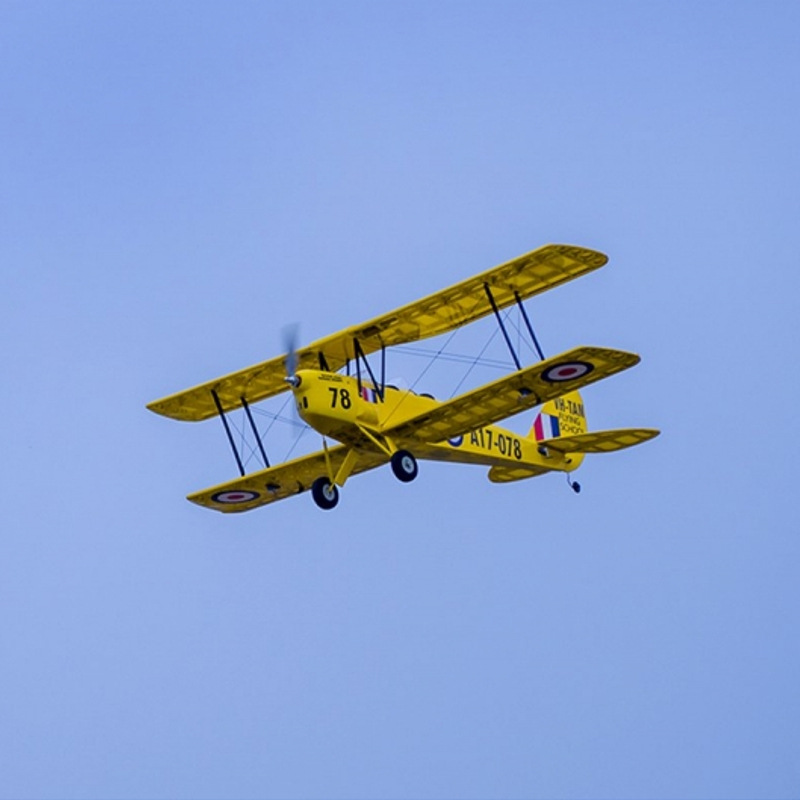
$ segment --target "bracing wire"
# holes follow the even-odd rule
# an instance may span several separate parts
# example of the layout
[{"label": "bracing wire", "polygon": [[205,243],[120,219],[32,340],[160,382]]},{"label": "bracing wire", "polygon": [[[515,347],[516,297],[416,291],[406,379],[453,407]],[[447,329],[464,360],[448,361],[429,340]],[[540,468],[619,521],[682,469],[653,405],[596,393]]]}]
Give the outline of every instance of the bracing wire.
[{"label": "bracing wire", "polygon": [[[402,346],[401,351],[407,355],[428,357],[428,362],[410,386],[412,392],[435,363],[439,361],[467,364],[468,368],[450,395],[450,399],[457,394],[476,366],[505,370],[509,369],[509,362],[498,359],[487,358],[483,355],[497,336],[499,329],[495,328],[478,354],[474,357],[456,353],[445,352],[460,329],[455,327],[441,347],[437,350],[411,346]],[[292,398],[291,393],[275,413],[256,407],[251,408],[253,412],[271,419],[266,428],[260,435],[262,439],[270,432],[276,422],[288,424],[300,429],[283,459],[288,460],[310,428],[307,424],[283,413]],[[243,463],[248,464],[256,455],[256,447],[248,441],[245,426],[231,420],[239,440],[242,453],[249,451]],[[537,353],[524,335],[518,320],[511,319],[509,309],[504,312],[504,320],[517,332],[517,349],[519,350],[524,342],[531,353]]]},{"label": "bracing wire", "polygon": [[306,423],[283,414],[287,404],[293,399],[290,393],[277,412],[271,412],[257,407],[253,407],[253,411],[262,416],[266,416],[272,420],[262,434],[262,438],[268,434],[276,421],[291,425],[295,427],[307,427]]},{"label": "bracing wire", "polygon": [[[246,434],[246,427],[243,425],[240,426],[236,419],[230,414],[228,418],[229,423],[239,438],[240,442],[240,447],[239,451],[242,459],[243,466],[246,466],[252,460],[256,453],[256,448],[250,443]],[[250,452],[245,456],[245,450]]]},{"label": "bracing wire", "polygon": [[476,358],[472,360],[469,367],[450,395],[451,400],[454,397],[483,356],[483,354],[490,345],[496,336],[499,329],[495,329]]},{"label": "bracing wire", "polygon": [[[429,361],[410,386],[410,391],[413,391],[420,381],[433,365],[441,356],[444,351],[451,342],[459,329],[455,328],[440,349],[433,354]],[[384,421],[385,425],[403,403],[402,399],[390,413]]]},{"label": "bracing wire", "polygon": [[296,448],[300,441],[306,434],[310,429],[307,425],[300,432],[287,452],[283,460],[287,461]]},{"label": "bracing wire", "polygon": [[[451,353],[445,353],[431,349],[402,346],[402,353],[427,357],[437,357],[441,360],[456,363],[461,363],[472,364],[477,362],[474,356]],[[497,359],[482,358],[478,357],[477,363],[481,366],[505,370],[509,369],[511,365],[510,362]]]}]

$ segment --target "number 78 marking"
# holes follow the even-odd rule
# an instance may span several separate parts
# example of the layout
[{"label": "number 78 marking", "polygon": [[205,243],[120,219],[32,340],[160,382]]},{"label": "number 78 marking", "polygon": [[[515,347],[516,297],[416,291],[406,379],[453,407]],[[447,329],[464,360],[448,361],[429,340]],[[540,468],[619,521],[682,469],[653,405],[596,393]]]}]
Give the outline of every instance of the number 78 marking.
[{"label": "number 78 marking", "polygon": [[332,393],[331,404],[331,408],[336,408],[337,404],[337,397],[338,397],[340,406],[347,411],[351,406],[351,400],[349,390],[345,388],[340,389],[337,387],[329,387],[329,391]]}]

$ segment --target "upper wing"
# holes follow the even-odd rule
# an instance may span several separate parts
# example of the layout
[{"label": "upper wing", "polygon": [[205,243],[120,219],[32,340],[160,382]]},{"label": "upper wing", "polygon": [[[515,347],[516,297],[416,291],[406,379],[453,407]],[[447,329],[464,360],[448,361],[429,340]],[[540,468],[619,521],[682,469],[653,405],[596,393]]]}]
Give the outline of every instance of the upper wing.
[{"label": "upper wing", "polygon": [[[308,490],[315,479],[328,474],[324,451],[319,451],[273,467],[188,495],[187,499],[202,506],[223,512],[238,512],[250,510]],[[389,459],[382,453],[361,451],[352,475],[378,467]],[[333,472],[339,469],[349,448],[341,445],[328,450]]]},{"label": "upper wing", "polygon": [[[516,293],[522,300],[603,266],[608,257],[598,251],[567,245],[551,244],[537,249],[492,269],[362,324],[318,340],[298,351],[298,368],[319,368],[323,361],[334,372],[355,356],[353,340],[357,339],[364,354],[375,352],[383,346],[394,346],[437,335],[485,316],[493,311],[483,285],[489,285],[498,309],[514,304]],[[147,407],[154,412],[180,420],[197,421],[215,416],[218,412],[211,391],[216,392],[224,412],[242,406],[242,398],[254,403],[286,390],[284,355],[267,361],[150,403]]]},{"label": "upper wing", "polygon": [[593,453],[613,452],[642,443],[659,435],[660,431],[653,429],[616,429],[618,430],[597,431],[543,440],[538,444],[560,452]]},{"label": "upper wing", "polygon": [[497,307],[501,309],[515,303],[515,291],[522,300],[552,288],[604,265],[608,260],[606,255],[596,251],[568,245],[549,244],[372,320],[316,342],[308,347],[313,351],[322,351],[332,370],[354,357],[352,340],[357,338],[365,354],[379,350],[382,346],[394,346],[437,335],[474,321],[493,312],[483,284],[490,286]]},{"label": "upper wing", "polygon": [[384,429],[384,433],[397,440],[439,442],[495,422],[585,386],[635,365],[641,360],[638,355],[624,351],[586,346],[576,348],[516,372],[445,402],[416,416]]},{"label": "upper wing", "polygon": [[[151,411],[174,419],[188,421],[201,421],[217,415],[218,411],[211,391],[216,392],[223,410],[227,412],[243,405],[242,398],[250,402],[256,402],[290,389],[284,379],[286,372],[284,364],[286,356],[280,356],[270,360],[149,403],[146,407]],[[305,351],[299,354],[298,368],[306,368],[319,365],[308,363],[308,355]]]}]

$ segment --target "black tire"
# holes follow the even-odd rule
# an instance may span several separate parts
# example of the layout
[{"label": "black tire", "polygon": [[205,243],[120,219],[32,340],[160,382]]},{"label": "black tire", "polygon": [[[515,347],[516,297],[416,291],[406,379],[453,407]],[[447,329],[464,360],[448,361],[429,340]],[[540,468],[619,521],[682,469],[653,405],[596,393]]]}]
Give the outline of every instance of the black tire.
[{"label": "black tire", "polygon": [[332,509],[338,504],[339,498],[339,494],[338,487],[330,482],[327,477],[320,477],[313,482],[311,490],[314,501],[321,509],[326,510]]},{"label": "black tire", "polygon": [[418,467],[417,462],[413,455],[409,452],[404,450],[398,450],[391,456],[391,467],[396,477],[403,482],[409,482],[414,480],[418,474]]}]

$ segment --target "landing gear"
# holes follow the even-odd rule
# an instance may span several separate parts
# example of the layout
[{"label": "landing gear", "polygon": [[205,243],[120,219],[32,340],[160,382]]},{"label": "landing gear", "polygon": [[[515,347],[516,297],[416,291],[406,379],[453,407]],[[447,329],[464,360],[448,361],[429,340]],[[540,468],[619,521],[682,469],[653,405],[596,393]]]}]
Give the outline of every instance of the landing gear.
[{"label": "landing gear", "polygon": [[332,509],[338,504],[339,498],[339,494],[338,487],[330,482],[327,477],[321,477],[316,479],[312,485],[311,490],[312,496],[315,502],[321,509],[328,510]]},{"label": "landing gear", "polygon": [[394,474],[401,482],[409,482],[415,479],[418,473],[418,467],[417,462],[413,455],[409,452],[404,450],[397,450],[391,457],[391,467]]},{"label": "landing gear", "polygon": [[581,485],[576,481],[572,481],[567,475],[567,480],[568,484],[572,490],[576,493],[580,493],[581,489]]}]

